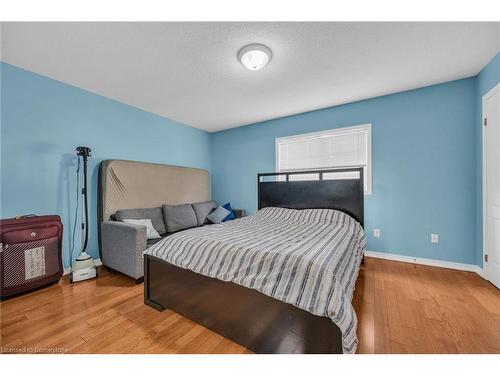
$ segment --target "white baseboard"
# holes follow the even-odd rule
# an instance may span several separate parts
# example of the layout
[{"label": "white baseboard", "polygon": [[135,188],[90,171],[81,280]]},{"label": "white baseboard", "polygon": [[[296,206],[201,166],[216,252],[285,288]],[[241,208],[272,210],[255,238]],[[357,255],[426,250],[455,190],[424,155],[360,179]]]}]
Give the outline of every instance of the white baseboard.
[{"label": "white baseboard", "polygon": [[414,257],[381,252],[371,251],[365,251],[365,255],[369,257],[390,260],[411,263],[424,265],[443,268],[474,272],[483,278],[483,269],[476,265],[453,262],[443,261],[425,258]]},{"label": "white baseboard", "polygon": [[[71,267],[65,267],[64,270],[63,275],[67,275],[71,273]],[[98,266],[102,265],[102,262],[99,257],[98,259],[94,259],[94,262],[96,266]]]}]

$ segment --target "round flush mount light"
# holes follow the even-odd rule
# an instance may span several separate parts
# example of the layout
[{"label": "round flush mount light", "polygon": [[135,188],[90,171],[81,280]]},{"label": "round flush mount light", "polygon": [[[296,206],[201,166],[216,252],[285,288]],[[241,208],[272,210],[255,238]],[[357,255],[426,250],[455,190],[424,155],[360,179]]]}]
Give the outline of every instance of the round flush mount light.
[{"label": "round flush mount light", "polygon": [[259,70],[265,67],[271,59],[272,55],[271,50],[267,46],[260,44],[249,44],[240,49],[238,53],[238,58],[245,67],[250,70]]}]

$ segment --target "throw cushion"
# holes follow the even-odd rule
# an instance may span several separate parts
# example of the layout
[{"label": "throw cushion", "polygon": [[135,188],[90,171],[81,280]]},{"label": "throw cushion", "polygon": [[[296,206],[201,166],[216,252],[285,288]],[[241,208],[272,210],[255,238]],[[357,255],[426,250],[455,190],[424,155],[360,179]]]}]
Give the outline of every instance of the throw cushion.
[{"label": "throw cushion", "polygon": [[166,229],[161,207],[157,207],[155,208],[124,209],[116,211],[115,217],[117,221],[122,221],[125,219],[151,219],[152,224],[156,231],[160,234],[166,234]]},{"label": "throw cushion", "polygon": [[151,239],[158,239],[162,237],[158,233],[153,226],[151,219],[124,219],[120,221],[122,221],[129,224],[146,226],[146,236],[148,240]]},{"label": "throw cushion", "polygon": [[199,224],[194,210],[191,204],[184,204],[182,205],[162,205],[163,213],[166,226],[168,232],[175,232],[184,229],[195,227]]},{"label": "throw cushion", "polygon": [[232,208],[230,203],[226,203],[226,204],[222,206],[224,208],[230,212],[230,213],[224,220],[223,218],[223,222],[230,220],[232,220],[236,219],[236,217],[235,213]]},{"label": "throw cushion", "polygon": [[203,202],[193,203],[192,206],[195,212],[197,219],[198,225],[202,225],[208,223],[207,216],[213,211],[217,208],[217,203],[214,201],[206,201],[208,202]]},{"label": "throw cushion", "polygon": [[223,207],[222,206],[218,206],[215,210],[207,216],[208,220],[215,224],[221,223],[227,216],[231,214],[231,212]]}]

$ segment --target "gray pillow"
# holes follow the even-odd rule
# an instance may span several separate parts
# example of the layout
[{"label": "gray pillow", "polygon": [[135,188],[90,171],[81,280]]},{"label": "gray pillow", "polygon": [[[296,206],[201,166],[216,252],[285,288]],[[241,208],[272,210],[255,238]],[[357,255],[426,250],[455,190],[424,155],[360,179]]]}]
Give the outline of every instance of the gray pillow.
[{"label": "gray pillow", "polygon": [[122,221],[125,219],[133,219],[138,220],[147,219],[151,219],[154,229],[160,234],[164,234],[167,232],[161,207],[157,207],[155,208],[147,208],[129,209],[125,209],[119,210],[115,213],[115,217],[117,221]]},{"label": "gray pillow", "polygon": [[194,210],[191,204],[184,204],[182,205],[162,205],[163,213],[166,226],[168,232],[175,232],[180,230],[195,227],[199,224]]},{"label": "gray pillow", "polygon": [[231,212],[223,207],[222,206],[218,206],[215,211],[214,211],[210,214],[206,218],[213,223],[217,224],[222,222]]},{"label": "gray pillow", "polygon": [[193,203],[192,206],[195,212],[197,219],[198,225],[202,225],[208,223],[209,223],[207,216],[209,214],[216,209],[218,205],[215,201],[206,201],[208,202],[203,202]]}]

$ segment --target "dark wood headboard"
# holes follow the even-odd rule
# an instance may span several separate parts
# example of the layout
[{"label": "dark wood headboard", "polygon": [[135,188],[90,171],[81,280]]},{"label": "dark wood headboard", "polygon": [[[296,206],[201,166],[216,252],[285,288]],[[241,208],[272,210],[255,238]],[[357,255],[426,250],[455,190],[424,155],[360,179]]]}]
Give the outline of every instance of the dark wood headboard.
[{"label": "dark wood headboard", "polygon": [[[364,193],[363,168],[345,168],[343,169],[315,170],[307,171],[291,172],[259,173],[257,178],[258,184],[258,209],[266,207],[280,207],[297,209],[320,208],[335,209],[346,213],[364,225]],[[296,175],[311,175],[317,179],[311,180],[293,180]],[[355,178],[341,178],[347,174],[353,175]],[[331,179],[336,173],[340,178]]]}]

